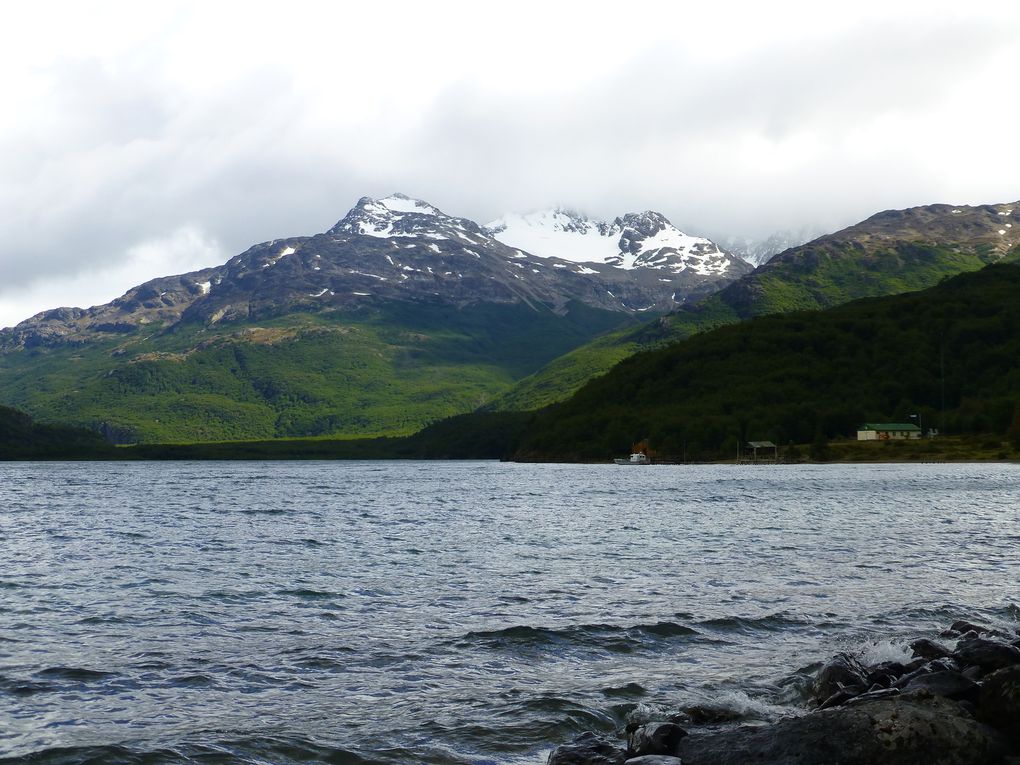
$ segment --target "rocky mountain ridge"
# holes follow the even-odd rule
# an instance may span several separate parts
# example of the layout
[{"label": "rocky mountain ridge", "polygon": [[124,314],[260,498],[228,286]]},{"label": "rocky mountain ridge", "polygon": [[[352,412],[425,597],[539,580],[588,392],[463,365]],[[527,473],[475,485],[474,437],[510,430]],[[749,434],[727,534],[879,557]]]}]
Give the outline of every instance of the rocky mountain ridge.
[{"label": "rocky mountain ridge", "polygon": [[150,280],[108,304],[87,309],[61,308],[43,312],[10,329],[0,330],[0,351],[60,343],[84,343],[96,335],[115,335],[149,325],[171,327],[183,323],[215,324],[259,320],[288,313],[354,310],[368,301],[404,300],[463,305],[480,303],[541,305],[562,313],[571,302],[623,313],[664,312],[688,300],[709,294],[746,271],[735,259],[708,252],[715,246],[696,242],[682,254],[661,243],[668,239],[668,221],[655,213],[627,216],[628,224],[621,230],[619,263],[582,263],[544,253],[541,257],[500,241],[488,230],[467,219],[449,216],[430,204],[398,193],[381,199],[363,198],[334,226],[323,234],[268,241],[254,246],[218,267]]}]

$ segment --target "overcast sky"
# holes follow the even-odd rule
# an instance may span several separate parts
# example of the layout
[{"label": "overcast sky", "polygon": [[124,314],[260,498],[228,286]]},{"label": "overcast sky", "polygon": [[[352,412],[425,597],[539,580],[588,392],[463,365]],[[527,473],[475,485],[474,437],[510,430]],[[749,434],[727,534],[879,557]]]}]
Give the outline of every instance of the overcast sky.
[{"label": "overcast sky", "polygon": [[104,303],[145,279],[217,264],[259,241],[329,229],[359,198],[399,191],[428,200],[447,212],[485,222],[503,213],[563,204],[602,217],[655,208],[692,234],[758,236],[800,226],[842,227],[883,209],[939,202],[971,204],[1020,199],[1017,78],[1020,68],[1020,4],[991,2],[715,3],[400,2],[323,3],[41,2],[5,7],[5,40],[0,57],[0,327],[51,307]]}]

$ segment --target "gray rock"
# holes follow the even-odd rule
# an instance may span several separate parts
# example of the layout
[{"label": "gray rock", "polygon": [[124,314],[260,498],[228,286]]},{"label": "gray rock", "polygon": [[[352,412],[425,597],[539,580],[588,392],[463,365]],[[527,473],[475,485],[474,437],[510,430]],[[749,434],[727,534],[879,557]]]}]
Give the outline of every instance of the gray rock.
[{"label": "gray rock", "polygon": [[591,732],[586,732],[581,734],[569,743],[557,747],[550,755],[547,761],[547,765],[623,765],[627,757],[624,749],[608,739]]},{"label": "gray rock", "polygon": [[1020,737],[1020,666],[1011,666],[997,671],[986,677],[981,687],[978,705],[978,717],[983,721],[1014,737]]},{"label": "gray rock", "polygon": [[977,702],[980,687],[977,683],[958,672],[950,671],[940,671],[917,676],[904,686],[903,692],[907,693],[926,692],[959,701]]},{"label": "gray rock", "polygon": [[823,703],[841,691],[858,692],[864,692],[869,686],[867,679],[867,671],[864,667],[856,658],[849,654],[841,653],[829,660],[821,669],[812,686],[811,695],[816,703]]},{"label": "gray rock", "polygon": [[989,672],[1009,666],[1020,664],[1020,649],[997,641],[980,638],[963,641],[958,645],[953,657],[963,665],[975,665],[981,667],[984,671]]},{"label": "gray rock", "polygon": [[682,760],[676,757],[661,755],[646,755],[629,759],[626,761],[625,765],[682,765]]},{"label": "gray rock", "polygon": [[839,690],[816,707],[820,710],[827,709],[843,705],[849,701],[861,695],[859,691]]},{"label": "gray rock", "polygon": [[877,685],[883,688],[888,688],[907,672],[906,666],[898,662],[884,662],[868,668],[867,683],[869,687]]},{"label": "gray rock", "polygon": [[931,660],[950,656],[951,652],[949,648],[937,642],[927,639],[919,639],[912,642],[909,646],[912,650],[913,656],[930,661]]},{"label": "gray rock", "polygon": [[687,762],[699,765],[812,765],[835,763],[842,765],[985,765],[999,761],[1005,752],[1005,742],[997,732],[973,719],[955,702],[938,696],[910,697],[899,696],[866,704],[811,713],[802,717],[784,719],[772,725],[692,734],[681,741],[679,755]]},{"label": "gray rock", "polygon": [[949,671],[952,672],[957,672],[961,670],[960,664],[951,657],[947,657],[926,662],[921,666],[906,674],[899,678],[892,686],[901,689],[905,687],[916,678],[933,673]]},{"label": "gray rock", "polygon": [[670,722],[653,722],[638,727],[629,734],[628,741],[628,754],[633,757],[640,757],[646,755],[664,755],[675,756],[680,740],[688,734],[682,727]]},{"label": "gray rock", "polygon": [[963,635],[969,632],[974,632],[975,634],[986,633],[991,631],[986,627],[963,620],[957,620],[947,630],[942,633],[945,636],[958,636]]}]

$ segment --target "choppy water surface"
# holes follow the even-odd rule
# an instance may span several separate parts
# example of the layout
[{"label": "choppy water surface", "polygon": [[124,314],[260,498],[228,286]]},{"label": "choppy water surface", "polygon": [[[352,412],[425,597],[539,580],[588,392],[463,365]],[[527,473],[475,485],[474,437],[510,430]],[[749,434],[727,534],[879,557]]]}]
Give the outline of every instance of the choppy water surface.
[{"label": "choppy water surface", "polygon": [[797,672],[841,649],[895,654],[897,641],[935,633],[957,617],[1014,627],[1020,615],[1020,470],[1016,466],[974,465],[757,467],[705,466],[622,467],[447,463],[155,463],[151,464],[0,464],[0,757],[36,762],[361,763],[538,763],[555,743],[585,729],[611,729],[637,710],[718,704],[749,719],[766,718],[796,703]]}]

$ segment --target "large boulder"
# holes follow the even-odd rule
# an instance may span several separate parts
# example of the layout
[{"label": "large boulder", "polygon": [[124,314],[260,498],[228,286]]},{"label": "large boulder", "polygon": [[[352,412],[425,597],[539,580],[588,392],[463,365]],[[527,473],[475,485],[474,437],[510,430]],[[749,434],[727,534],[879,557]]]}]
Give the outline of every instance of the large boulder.
[{"label": "large boulder", "polygon": [[981,686],[978,704],[978,715],[981,720],[1014,737],[1020,738],[1020,666],[1011,666],[997,671],[986,677]]},{"label": "large boulder", "polygon": [[971,632],[976,634],[989,633],[993,632],[989,628],[964,620],[959,620],[952,623],[950,627],[942,633],[944,636],[951,637],[963,635]]},{"label": "large boulder", "polygon": [[836,763],[842,765],[987,765],[1000,761],[1005,751],[1005,743],[997,732],[970,717],[959,704],[941,697],[927,696],[899,696],[863,704],[811,713],[802,717],[785,719],[769,726],[690,734],[680,742],[679,755],[686,762],[699,765],[813,765]]},{"label": "large boulder", "polygon": [[943,644],[925,638],[921,638],[912,642],[909,646],[914,657],[930,661],[931,660],[947,657],[951,655],[951,650]]},{"label": "large boulder", "polygon": [[904,693],[926,692],[958,701],[977,703],[980,687],[977,683],[958,672],[946,670],[919,675],[909,681],[902,689]]},{"label": "large boulder", "polygon": [[986,672],[990,672],[1010,666],[1020,664],[1020,649],[1008,644],[981,638],[975,638],[961,641],[952,655],[963,666],[977,666]]},{"label": "large boulder", "polygon": [[547,765],[623,765],[627,757],[624,748],[610,740],[591,732],[584,732],[568,743],[557,747],[550,755],[547,761]]}]

